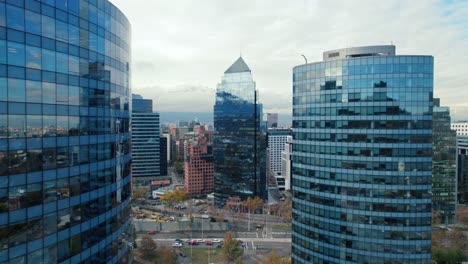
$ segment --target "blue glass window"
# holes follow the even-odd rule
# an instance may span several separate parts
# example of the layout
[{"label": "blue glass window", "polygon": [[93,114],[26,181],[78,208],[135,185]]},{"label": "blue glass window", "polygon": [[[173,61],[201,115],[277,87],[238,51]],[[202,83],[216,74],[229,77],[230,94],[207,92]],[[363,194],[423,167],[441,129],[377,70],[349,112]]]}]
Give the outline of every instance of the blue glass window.
[{"label": "blue glass window", "polygon": [[[27,137],[40,137],[42,134],[42,116],[38,115],[27,115]],[[30,163],[32,164],[33,162],[31,159]]]},{"label": "blue glass window", "polygon": [[5,27],[6,25],[5,8],[5,4],[1,3],[0,4],[0,25],[1,27]]},{"label": "blue glass window", "polygon": [[8,115],[8,130],[9,138],[14,138],[23,137],[25,136],[26,128],[25,126],[26,122],[25,117],[24,115],[10,115],[12,114]]},{"label": "blue glass window", "polygon": [[79,73],[79,58],[74,56],[69,56],[69,67],[68,71],[71,75],[72,74],[78,75]]},{"label": "blue glass window", "polygon": [[26,46],[26,67],[30,68],[41,69],[41,63],[42,65],[41,58],[41,49],[36,47],[28,46]]},{"label": "blue glass window", "polygon": [[26,81],[26,101],[29,102],[37,103],[41,103],[42,99],[42,93],[41,82],[33,81],[28,81],[30,80]]},{"label": "blue glass window", "polygon": [[24,102],[25,100],[25,81],[20,79],[13,79],[9,78],[8,81],[8,101]]},{"label": "blue glass window", "polygon": [[55,71],[56,70],[55,57],[55,52],[50,50],[44,49],[42,49],[42,68],[45,70],[51,71]]},{"label": "blue glass window", "polygon": [[56,86],[57,94],[56,100],[58,104],[68,104],[68,86],[66,85],[59,84]]},{"label": "blue glass window", "polygon": [[[43,116],[43,136],[47,137],[56,136],[56,116]],[[55,149],[49,149],[48,153],[52,153],[53,150],[54,155],[50,154],[50,159],[44,160],[45,164],[43,165],[48,167],[47,168],[52,168],[55,167]],[[45,166],[44,169],[46,169],[46,168]]]},{"label": "blue glass window", "polygon": [[7,101],[7,79],[3,77],[0,77],[0,101]]},{"label": "blue glass window", "polygon": [[6,6],[7,22],[7,27],[15,29],[22,31],[24,31],[24,9],[17,7],[9,5]]},{"label": "blue glass window", "polygon": [[68,55],[64,53],[61,53],[57,52],[56,54],[56,58],[57,72],[66,73],[68,73]]},{"label": "blue glass window", "polygon": [[[8,137],[8,133],[7,115],[2,114],[1,116],[0,114],[0,138],[6,138]],[[7,157],[4,156],[3,158],[0,158],[0,175],[5,175],[5,173],[7,170]],[[0,185],[1,186],[6,186],[4,185]]]},{"label": "blue glass window", "polygon": [[89,21],[95,24],[97,24],[97,10],[95,6],[91,5],[89,5]]},{"label": "blue glass window", "polygon": [[6,57],[7,59],[6,52],[6,41],[4,40],[0,40],[0,63],[2,64],[6,64]]},{"label": "blue glass window", "polygon": [[67,10],[67,0],[55,0],[55,6],[58,8],[63,10]]},{"label": "blue glass window", "polygon": [[24,67],[25,65],[25,49],[24,44],[16,43],[12,42],[8,42],[8,63],[12,65]]},{"label": "blue glass window", "polygon": [[55,21],[54,19],[44,15],[42,15],[42,24],[41,22],[42,28],[42,35],[46,37],[54,39],[55,37]]},{"label": "blue glass window", "polygon": [[66,42],[68,42],[68,29],[67,24],[61,21],[57,20],[56,23],[56,35],[57,39]]},{"label": "blue glass window", "polygon": [[69,43],[74,45],[79,46],[80,44],[80,39],[79,28],[75,26],[71,25],[68,25],[69,41]]},{"label": "blue glass window", "polygon": [[93,51],[97,51],[97,44],[98,46],[97,39],[97,35],[93,33],[89,33],[89,49]]},{"label": "blue glass window", "polygon": [[68,10],[73,13],[78,14],[79,10],[79,0],[68,0]]},{"label": "blue glass window", "polygon": [[43,82],[42,84],[42,88],[43,94],[42,93],[43,99],[42,97],[42,102],[46,104],[55,104],[56,102],[56,84],[54,83]]},{"label": "blue glass window", "polygon": [[79,87],[75,86],[69,86],[69,103],[70,105],[74,105],[78,106],[79,104],[79,96],[80,98],[79,91]]},{"label": "blue glass window", "polygon": [[26,20],[26,26],[25,24],[26,32],[27,32],[39,35],[41,34],[41,16],[38,14],[34,12],[26,10],[25,16]]}]

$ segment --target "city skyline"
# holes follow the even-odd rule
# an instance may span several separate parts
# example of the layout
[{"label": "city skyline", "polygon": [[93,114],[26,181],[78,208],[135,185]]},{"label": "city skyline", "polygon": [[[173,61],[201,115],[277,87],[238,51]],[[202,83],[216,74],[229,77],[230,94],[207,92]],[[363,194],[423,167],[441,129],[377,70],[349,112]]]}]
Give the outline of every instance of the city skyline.
[{"label": "city skyline", "polygon": [[[309,62],[321,60],[319,54],[323,50],[345,47],[392,43],[399,46],[399,54],[408,54],[417,49],[421,55],[433,54],[435,58],[435,97],[439,97],[451,108],[454,120],[468,119],[468,103],[461,100],[468,97],[468,91],[463,86],[468,80],[462,73],[468,53],[463,50],[467,43],[468,29],[467,25],[468,3],[460,1],[426,1],[424,7],[418,2],[386,1],[377,6],[372,2],[356,4],[352,2],[334,1],[329,3],[314,1],[293,1],[286,4],[257,1],[253,3],[246,1],[227,2],[215,1],[206,1],[199,3],[189,1],[165,2],[154,2],[111,0],[114,4],[127,14],[132,24],[133,42],[133,91],[156,101],[155,110],[172,112],[187,111],[195,104],[204,106],[204,111],[209,112],[215,97],[215,86],[219,77],[218,69],[228,64],[241,53],[251,67],[256,69],[254,77],[266,112],[291,113],[291,77],[290,70],[293,66],[304,63],[301,53],[305,55]],[[147,28],[152,28],[154,33],[148,34]]]}]

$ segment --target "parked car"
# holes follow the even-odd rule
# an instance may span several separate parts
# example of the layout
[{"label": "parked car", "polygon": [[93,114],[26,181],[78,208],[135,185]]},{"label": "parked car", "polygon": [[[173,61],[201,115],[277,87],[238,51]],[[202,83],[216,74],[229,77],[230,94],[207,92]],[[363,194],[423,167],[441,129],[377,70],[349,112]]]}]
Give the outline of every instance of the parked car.
[{"label": "parked car", "polygon": [[210,246],[214,245],[213,244],[211,241],[207,241],[206,240],[205,245]]},{"label": "parked car", "polygon": [[222,241],[218,239],[212,239],[211,242],[215,243],[219,243]]},{"label": "parked car", "polygon": [[204,243],[207,241],[203,239],[201,239],[196,240],[200,243]]},{"label": "parked car", "polygon": [[222,248],[222,244],[219,244],[215,247],[218,248]]},{"label": "parked car", "polygon": [[193,240],[189,242],[188,243],[188,244],[193,246],[194,245],[199,245],[199,242],[197,240]]},{"label": "parked car", "polygon": [[155,235],[156,233],[156,231],[154,230],[148,230],[147,233],[149,235]]},{"label": "parked car", "polygon": [[178,247],[182,247],[184,245],[180,244],[182,243],[176,242],[172,244],[172,246],[178,248]]}]

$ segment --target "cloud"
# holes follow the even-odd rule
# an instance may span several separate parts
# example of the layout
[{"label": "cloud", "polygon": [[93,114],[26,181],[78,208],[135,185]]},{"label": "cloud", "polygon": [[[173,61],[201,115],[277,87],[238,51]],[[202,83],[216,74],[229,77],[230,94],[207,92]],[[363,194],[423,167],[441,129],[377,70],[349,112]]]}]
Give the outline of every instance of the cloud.
[{"label": "cloud", "polygon": [[[251,69],[266,111],[291,112],[292,80],[292,67],[304,63],[301,54],[305,54],[310,62],[322,60],[322,51],[346,47],[395,43],[398,54],[414,54],[433,55],[435,59],[435,96],[442,98],[442,104],[451,106],[458,116],[467,116],[468,77],[466,73],[468,57],[468,1],[410,1],[390,0],[377,2],[373,0],[349,1],[292,0],[288,1],[252,0],[225,1],[211,0],[198,1],[184,0],[176,1],[110,0],[127,15],[132,24],[133,72],[133,90],[153,88],[149,94],[141,93],[145,96],[152,96],[159,108],[166,107],[188,111],[195,108],[202,108],[211,111],[214,100],[214,90],[223,73],[241,54]],[[177,93],[180,88],[186,93]]]}]

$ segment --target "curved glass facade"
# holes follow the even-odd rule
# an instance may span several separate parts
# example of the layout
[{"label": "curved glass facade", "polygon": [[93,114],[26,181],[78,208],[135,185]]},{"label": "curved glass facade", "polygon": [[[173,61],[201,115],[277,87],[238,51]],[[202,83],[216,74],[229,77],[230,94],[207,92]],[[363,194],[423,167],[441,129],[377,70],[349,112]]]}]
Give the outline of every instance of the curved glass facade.
[{"label": "curved glass facade", "polygon": [[[344,49],[342,53],[358,50],[360,54],[348,54],[344,57],[295,67],[293,71],[293,134],[294,138],[292,179],[293,201],[293,262],[299,263],[429,263],[431,258],[431,193],[433,65],[433,56],[396,56],[379,50],[379,45],[368,50],[364,48]],[[327,52],[328,58],[339,57],[340,52]]]},{"label": "curved glass facade", "polygon": [[128,251],[127,236],[130,223],[130,167],[129,100],[130,24],[123,14],[113,5],[103,0],[86,1],[80,0],[20,0],[16,1],[0,1],[0,263],[114,263],[126,260]]},{"label": "curved glass facade", "polygon": [[259,104],[257,103],[255,83],[250,70],[243,60],[239,58],[225,73],[221,83],[217,85],[216,100],[214,107],[214,126],[215,130],[213,138],[214,142],[213,150],[214,158],[214,192],[217,205],[222,207],[229,197],[239,197],[243,200],[249,197],[259,196],[263,199],[266,193],[265,180],[266,153],[262,149],[266,149],[266,136],[261,134],[260,128],[261,112]]}]

